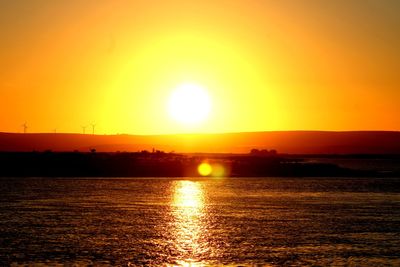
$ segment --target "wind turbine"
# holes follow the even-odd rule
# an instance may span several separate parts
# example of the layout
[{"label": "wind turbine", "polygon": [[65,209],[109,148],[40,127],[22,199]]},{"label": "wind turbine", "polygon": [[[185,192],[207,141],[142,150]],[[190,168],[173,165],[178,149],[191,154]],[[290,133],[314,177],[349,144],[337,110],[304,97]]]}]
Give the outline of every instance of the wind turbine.
[{"label": "wind turbine", "polygon": [[85,134],[85,133],[87,126],[81,126],[82,130],[83,130],[83,134]]},{"label": "wind turbine", "polygon": [[28,127],[26,122],[22,125],[24,134],[28,131],[27,130]]},{"label": "wind turbine", "polygon": [[92,133],[94,136],[95,128],[96,124],[91,124],[92,128]]}]

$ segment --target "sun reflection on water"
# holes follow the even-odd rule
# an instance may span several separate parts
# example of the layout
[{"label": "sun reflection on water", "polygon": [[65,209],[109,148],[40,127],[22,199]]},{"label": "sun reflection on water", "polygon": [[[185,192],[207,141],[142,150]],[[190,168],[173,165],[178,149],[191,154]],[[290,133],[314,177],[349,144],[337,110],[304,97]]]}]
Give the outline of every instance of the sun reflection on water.
[{"label": "sun reflection on water", "polygon": [[202,186],[199,182],[187,181],[177,181],[175,185],[172,205],[174,220],[174,228],[175,244],[179,254],[177,262],[179,265],[186,266],[196,266],[200,259],[209,249],[205,238],[206,226],[204,220],[205,216],[205,198]]}]

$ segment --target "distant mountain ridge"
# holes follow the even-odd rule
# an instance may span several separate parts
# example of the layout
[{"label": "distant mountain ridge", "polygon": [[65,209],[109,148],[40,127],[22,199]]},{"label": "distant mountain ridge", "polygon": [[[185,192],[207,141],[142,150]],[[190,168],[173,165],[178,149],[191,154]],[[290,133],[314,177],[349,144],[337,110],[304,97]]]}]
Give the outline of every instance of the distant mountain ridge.
[{"label": "distant mountain ridge", "polygon": [[91,149],[95,149],[100,152],[131,151],[152,150],[153,148],[167,152],[173,151],[184,153],[206,152],[211,153],[248,153],[252,148],[265,149],[276,149],[279,153],[302,154],[400,154],[400,131],[350,131],[342,132],[320,131],[274,131],[269,132],[220,133],[212,134],[187,134],[165,135],[101,135],[54,133],[0,133],[0,151],[42,151],[46,150],[59,151],[75,151],[86,152]]}]

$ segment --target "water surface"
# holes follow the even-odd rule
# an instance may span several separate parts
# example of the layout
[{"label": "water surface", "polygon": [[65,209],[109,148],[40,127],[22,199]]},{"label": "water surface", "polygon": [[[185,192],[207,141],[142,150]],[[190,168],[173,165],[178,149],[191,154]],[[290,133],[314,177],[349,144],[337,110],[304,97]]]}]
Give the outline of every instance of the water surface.
[{"label": "water surface", "polygon": [[121,265],[125,266],[146,265],[170,265],[197,266],[221,264],[234,265],[321,265],[400,266],[400,179],[392,178],[234,178],[218,179],[128,178],[67,179],[41,178],[2,178],[0,184],[0,265],[38,264],[51,265]]}]

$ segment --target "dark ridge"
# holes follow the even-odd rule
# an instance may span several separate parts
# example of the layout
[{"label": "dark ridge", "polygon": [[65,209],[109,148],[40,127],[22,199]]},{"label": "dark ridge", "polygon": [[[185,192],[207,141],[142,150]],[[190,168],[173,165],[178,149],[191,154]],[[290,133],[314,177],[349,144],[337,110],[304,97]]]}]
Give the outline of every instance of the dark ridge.
[{"label": "dark ridge", "polygon": [[120,151],[133,152],[155,148],[165,151],[173,151],[181,153],[194,153],[198,152],[211,153],[246,153],[255,147],[262,149],[275,149],[281,153],[296,154],[400,154],[400,132],[394,131],[361,131],[339,132],[307,131],[282,131],[280,132],[260,132],[238,133],[170,135],[150,135],[146,136],[136,135],[93,135],[54,133],[21,134],[13,133],[0,133],[0,151],[18,151],[22,152],[51,150],[56,151],[75,151],[86,152],[93,148],[100,152],[115,152]]},{"label": "dark ridge", "polygon": [[165,153],[157,150],[152,153],[145,151],[134,153],[99,153],[94,150],[90,153],[68,152],[0,152],[0,177],[7,177],[194,177],[199,176],[197,169],[200,163],[207,162],[213,166],[222,166],[223,172],[217,175],[229,177],[269,177],[273,176],[286,177],[357,177],[400,176],[400,171],[384,172],[379,172],[375,170],[366,170],[346,168],[327,162],[309,162],[303,159],[286,157],[278,154],[265,156],[249,155],[231,155],[214,157],[210,156],[190,156],[173,153]]}]

